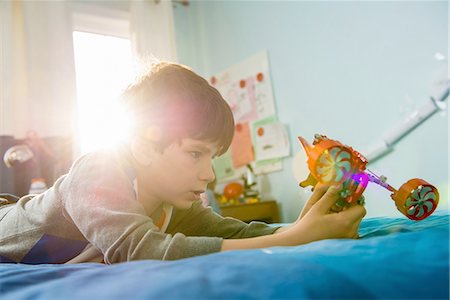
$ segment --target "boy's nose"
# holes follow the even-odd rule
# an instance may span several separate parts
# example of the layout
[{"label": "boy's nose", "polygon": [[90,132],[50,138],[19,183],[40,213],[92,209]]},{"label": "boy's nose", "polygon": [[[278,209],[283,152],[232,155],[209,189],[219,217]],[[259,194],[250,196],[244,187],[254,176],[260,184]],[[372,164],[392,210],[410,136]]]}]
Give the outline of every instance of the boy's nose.
[{"label": "boy's nose", "polygon": [[199,179],[208,183],[214,181],[215,177],[215,175],[213,169],[212,163],[208,164],[201,170],[199,177],[201,178]]}]

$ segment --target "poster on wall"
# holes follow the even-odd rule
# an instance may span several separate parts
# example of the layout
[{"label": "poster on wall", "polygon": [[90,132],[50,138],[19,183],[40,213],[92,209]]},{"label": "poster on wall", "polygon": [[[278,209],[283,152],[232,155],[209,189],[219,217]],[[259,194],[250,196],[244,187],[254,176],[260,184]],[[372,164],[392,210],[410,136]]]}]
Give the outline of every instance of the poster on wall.
[{"label": "poster on wall", "polygon": [[[232,180],[241,177],[245,172],[247,164],[251,164],[256,174],[278,171],[282,169],[281,158],[289,155],[289,142],[285,126],[277,121],[273,91],[271,82],[267,52],[264,51],[228,68],[224,71],[210,77],[210,82],[222,95],[231,107],[235,120],[235,135],[229,152],[226,156],[218,158],[213,162],[218,181]],[[260,135],[256,138],[255,123],[258,127]]]},{"label": "poster on wall", "polygon": [[269,68],[268,57],[265,51],[253,56],[245,60],[210,78],[210,82],[223,96],[227,101],[232,109],[236,123],[245,122],[249,122],[275,115],[275,106]]},{"label": "poster on wall", "polygon": [[220,179],[227,178],[233,178],[235,173],[232,164],[231,153],[230,148],[227,152],[220,156],[214,159],[213,164],[215,175],[217,180],[220,181]]},{"label": "poster on wall", "polygon": [[258,161],[260,161],[289,156],[289,140],[287,131],[285,126],[281,123],[275,120],[270,118],[260,120],[256,121],[253,124],[254,148],[255,156]]}]

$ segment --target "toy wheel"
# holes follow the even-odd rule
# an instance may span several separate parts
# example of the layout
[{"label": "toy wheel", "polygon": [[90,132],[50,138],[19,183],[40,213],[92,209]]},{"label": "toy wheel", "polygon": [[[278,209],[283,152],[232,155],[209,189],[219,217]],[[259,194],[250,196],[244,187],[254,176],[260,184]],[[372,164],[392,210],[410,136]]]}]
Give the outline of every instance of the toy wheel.
[{"label": "toy wheel", "polygon": [[318,158],[315,169],[315,177],[320,181],[324,183],[329,183],[331,184],[340,182],[345,180],[347,174],[351,173],[352,163],[352,156],[351,152],[347,149],[339,146],[335,146],[330,148],[323,151]]},{"label": "toy wheel", "polygon": [[395,202],[398,209],[401,212],[410,219],[418,221],[426,218],[434,212],[437,207],[439,200],[439,194],[437,189],[432,185],[421,179],[416,178],[410,180],[401,186],[398,192],[393,195],[392,197]]}]

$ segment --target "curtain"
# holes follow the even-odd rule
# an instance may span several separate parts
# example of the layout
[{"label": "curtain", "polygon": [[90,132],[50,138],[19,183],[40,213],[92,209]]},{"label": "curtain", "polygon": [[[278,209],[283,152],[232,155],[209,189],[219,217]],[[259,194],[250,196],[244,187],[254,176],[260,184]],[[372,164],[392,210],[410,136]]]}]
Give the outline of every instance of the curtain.
[{"label": "curtain", "polygon": [[26,71],[27,60],[26,51],[24,25],[24,19],[22,7],[22,3],[18,2],[5,1],[0,3],[1,21],[1,72],[0,125],[0,134],[6,134],[13,135],[19,132],[23,132],[27,122],[26,117],[28,114],[28,108],[26,104],[28,100],[28,83]]},{"label": "curtain", "polygon": [[70,14],[65,1],[0,1],[1,37],[1,65],[0,72],[1,76],[0,115],[0,135],[12,135],[22,139],[30,129],[42,136],[73,135],[75,128],[75,74],[73,53],[72,30]]},{"label": "curtain", "polygon": [[153,59],[164,60],[177,61],[173,12],[172,2],[168,0],[157,1],[153,0],[145,0],[141,1],[132,1],[130,4],[130,24],[131,38],[134,55],[140,60],[147,63]]}]

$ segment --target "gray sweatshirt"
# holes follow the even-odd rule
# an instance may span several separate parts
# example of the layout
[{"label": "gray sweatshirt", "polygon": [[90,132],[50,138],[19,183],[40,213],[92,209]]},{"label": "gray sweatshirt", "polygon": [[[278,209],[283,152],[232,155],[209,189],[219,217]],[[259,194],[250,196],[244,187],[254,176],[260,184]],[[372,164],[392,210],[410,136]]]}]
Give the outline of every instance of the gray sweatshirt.
[{"label": "gray sweatshirt", "polygon": [[196,201],[189,210],[180,210],[170,207],[168,217],[162,228],[157,227],[152,217],[147,215],[143,206],[137,199],[135,188],[133,184],[135,177],[134,171],[124,152],[98,152],[85,155],[74,163],[68,174],[59,178],[51,188],[44,193],[35,196],[31,195],[23,197],[16,203],[0,207],[0,262],[14,262],[35,264],[102,261],[109,264],[127,261],[147,259],[170,260],[191,257],[220,251],[223,238],[246,238],[271,234],[277,229],[260,222],[245,223],[236,219],[223,217],[213,212],[211,208],[205,208],[200,201]]}]

